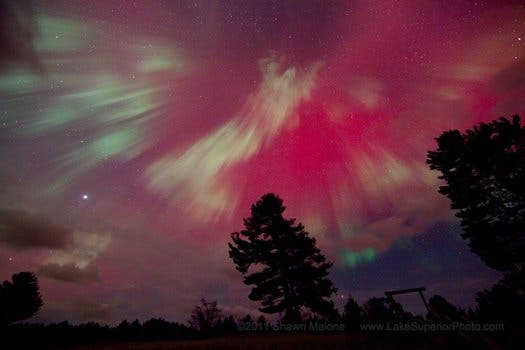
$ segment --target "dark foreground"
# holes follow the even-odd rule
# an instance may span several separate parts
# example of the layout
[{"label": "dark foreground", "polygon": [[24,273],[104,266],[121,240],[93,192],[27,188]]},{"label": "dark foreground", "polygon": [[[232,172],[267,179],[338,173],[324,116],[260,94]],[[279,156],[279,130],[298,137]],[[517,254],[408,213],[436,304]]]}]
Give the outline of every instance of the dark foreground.
[{"label": "dark foreground", "polygon": [[412,334],[389,336],[374,334],[325,335],[298,335],[242,335],[196,340],[172,340],[144,342],[123,342],[73,347],[68,349],[76,349],[80,350],[95,349],[122,350],[126,349],[149,350],[166,350],[170,349],[193,350],[201,349],[234,350],[240,349],[245,350],[306,349],[350,349],[354,350],[365,349],[438,349],[452,348],[473,349],[479,350],[484,349],[518,349],[521,342],[516,343],[498,340],[483,335],[469,336],[445,335],[435,335]]}]

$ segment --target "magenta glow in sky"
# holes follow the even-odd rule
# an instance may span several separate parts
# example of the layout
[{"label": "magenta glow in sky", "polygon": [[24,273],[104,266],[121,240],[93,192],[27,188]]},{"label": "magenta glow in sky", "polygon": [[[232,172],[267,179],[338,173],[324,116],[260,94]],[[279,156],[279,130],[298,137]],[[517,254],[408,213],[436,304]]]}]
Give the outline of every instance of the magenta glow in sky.
[{"label": "magenta glow in sky", "polygon": [[113,322],[123,319],[161,317],[185,322],[192,307],[202,297],[218,301],[224,311],[241,314],[256,309],[226,253],[229,233],[240,228],[251,204],[266,192],[275,192],[284,199],[288,216],[297,217],[317,239],[321,248],[334,263],[333,278],[342,299],[349,292],[361,300],[382,294],[384,290],[422,285],[465,306],[473,301],[475,291],[486,287],[497,278],[467,248],[448,202],[437,193],[438,177],[425,166],[426,153],[442,131],[514,114],[525,115],[525,8],[521,2],[351,1],[134,1],[50,2],[8,1],[1,4],[0,111],[0,185],[0,279],[22,270],[38,271],[45,304],[39,319]]}]

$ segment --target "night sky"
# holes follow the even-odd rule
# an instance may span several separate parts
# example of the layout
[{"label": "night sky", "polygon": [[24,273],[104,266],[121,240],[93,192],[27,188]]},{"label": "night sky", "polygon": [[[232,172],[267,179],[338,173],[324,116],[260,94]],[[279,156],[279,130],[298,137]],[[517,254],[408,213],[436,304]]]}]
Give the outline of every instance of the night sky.
[{"label": "night sky", "polygon": [[[255,311],[258,305],[248,300],[248,290],[227,254],[229,233],[242,229],[242,218],[249,215],[250,205],[266,192],[278,193],[288,207],[284,215],[301,220],[327,257],[335,263],[330,276],[339,290],[336,303],[341,306],[349,292],[360,302],[391,289],[427,286],[427,297],[437,293],[466,308],[473,305],[475,292],[490,286],[501,277],[470,252],[447,200],[436,192],[440,182],[425,163],[427,151],[435,148],[434,138],[447,129],[466,129],[478,122],[525,112],[525,3],[518,1],[131,1],[66,1],[1,1],[0,10],[0,280],[9,279],[14,272],[27,270],[37,272],[45,305],[36,320],[48,322],[66,320],[107,322],[158,317],[185,323],[198,299],[217,300],[223,311],[237,315]],[[407,297],[399,299],[411,310],[421,310],[420,302]]]}]

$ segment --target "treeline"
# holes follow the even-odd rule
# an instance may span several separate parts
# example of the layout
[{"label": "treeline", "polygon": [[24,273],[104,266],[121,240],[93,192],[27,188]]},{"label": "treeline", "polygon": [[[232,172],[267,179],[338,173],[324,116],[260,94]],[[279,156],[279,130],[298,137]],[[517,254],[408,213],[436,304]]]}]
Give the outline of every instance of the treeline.
[{"label": "treeline", "polygon": [[28,348],[32,347],[39,348],[51,348],[72,346],[72,345],[101,343],[146,341],[164,339],[190,339],[199,337],[198,333],[189,327],[182,324],[161,319],[153,318],[142,323],[137,320],[130,322],[124,320],[117,326],[112,327],[93,322],[74,325],[66,321],[54,324],[20,323],[9,325],[4,330],[3,341],[17,348]]},{"label": "treeline", "polygon": [[[471,310],[464,310],[452,304],[438,294],[429,299],[430,312],[423,316],[405,311],[402,305],[389,297],[374,297],[360,305],[350,296],[341,313],[337,312],[328,317],[320,317],[316,314],[302,313],[300,321],[292,323],[282,321],[270,322],[263,316],[256,317],[249,314],[239,318],[223,314],[215,302],[208,302],[204,299],[194,308],[187,324],[167,321],[159,318],[153,318],[144,322],[124,320],[115,327],[92,322],[75,325],[65,322],[55,324],[17,323],[6,326],[3,338],[7,343],[15,345],[19,348],[34,346],[41,348],[65,347],[80,344],[135,342],[158,340],[186,340],[244,334],[277,333],[304,333],[347,334],[380,332],[365,326],[372,324],[384,324],[427,325],[435,323],[470,323],[485,324],[489,322],[503,324],[503,329],[494,329],[490,336],[503,339],[514,329],[521,329],[522,319],[518,313],[523,303],[517,302],[513,286],[506,286],[500,283],[491,289],[478,294],[478,306]],[[446,331],[447,337],[460,337],[457,332]]]}]

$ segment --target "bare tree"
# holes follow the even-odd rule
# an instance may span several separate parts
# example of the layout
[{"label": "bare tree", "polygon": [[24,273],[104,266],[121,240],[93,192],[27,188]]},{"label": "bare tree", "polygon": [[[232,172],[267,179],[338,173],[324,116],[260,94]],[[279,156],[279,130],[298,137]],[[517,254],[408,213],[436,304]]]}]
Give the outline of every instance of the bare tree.
[{"label": "bare tree", "polygon": [[221,316],[221,310],[217,306],[217,301],[209,302],[208,303],[205,299],[201,299],[201,305],[195,306],[191,314],[191,318],[189,322],[190,326],[194,329],[202,333],[209,333],[215,327]]}]

